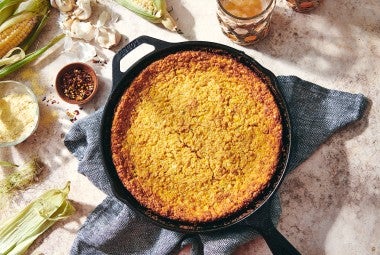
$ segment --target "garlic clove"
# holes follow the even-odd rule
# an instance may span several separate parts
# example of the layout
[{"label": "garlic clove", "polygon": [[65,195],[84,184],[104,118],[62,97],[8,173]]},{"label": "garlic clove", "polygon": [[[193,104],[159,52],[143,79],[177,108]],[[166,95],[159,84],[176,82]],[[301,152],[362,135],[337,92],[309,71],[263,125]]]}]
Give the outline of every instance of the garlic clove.
[{"label": "garlic clove", "polygon": [[61,11],[62,12],[68,12],[72,11],[75,6],[75,0],[50,0],[51,6]]},{"label": "garlic clove", "polygon": [[97,27],[101,27],[106,25],[110,20],[111,18],[111,14],[107,11],[101,11],[103,12],[99,15],[97,23]]},{"label": "garlic clove", "polygon": [[58,7],[55,0],[50,0],[50,2],[51,6],[57,9],[58,9]]},{"label": "garlic clove", "polygon": [[95,38],[95,40],[99,46],[103,47],[108,49],[116,45],[120,42],[121,38],[121,37],[120,33],[116,30],[112,28],[98,28]]},{"label": "garlic clove", "polygon": [[74,17],[75,17],[80,20],[86,20],[90,17],[92,13],[91,4],[91,0],[77,0],[76,5],[77,3],[77,8],[75,9],[73,13]]},{"label": "garlic clove", "polygon": [[88,42],[94,39],[95,33],[95,29],[91,24],[90,22],[85,22],[77,20],[74,20],[71,25],[70,31],[69,32],[69,36],[74,38],[83,39]]}]

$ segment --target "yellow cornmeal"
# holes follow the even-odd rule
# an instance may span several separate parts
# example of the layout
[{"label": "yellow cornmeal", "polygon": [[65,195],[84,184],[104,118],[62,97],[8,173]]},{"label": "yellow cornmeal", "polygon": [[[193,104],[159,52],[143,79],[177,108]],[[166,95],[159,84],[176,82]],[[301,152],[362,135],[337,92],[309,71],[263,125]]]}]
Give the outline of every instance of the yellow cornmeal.
[{"label": "yellow cornmeal", "polygon": [[50,127],[54,124],[58,122],[57,121],[59,117],[59,112],[56,110],[49,108],[46,106],[40,108],[40,120],[39,125],[42,127]]},{"label": "yellow cornmeal", "polygon": [[35,102],[29,95],[25,94],[18,94],[14,93],[0,98],[0,142],[12,142],[18,139],[22,136],[30,132],[34,127],[36,119],[36,106]]},{"label": "yellow cornmeal", "polygon": [[[240,209],[252,200],[266,186],[276,167],[281,140],[281,129],[279,113],[272,96],[264,83],[247,68],[238,64],[229,57],[199,52],[183,56],[179,54],[178,58],[185,57],[183,64],[170,58],[147,67],[148,78],[143,73],[133,82],[131,90],[139,91],[139,98],[135,99],[127,92],[126,98],[131,97],[129,103],[119,107],[115,114],[118,119],[131,115],[130,122],[124,126],[114,119],[113,140],[114,138],[113,158],[119,174],[124,184],[137,200],[150,209],[162,215],[173,219],[194,222],[214,220],[230,214]],[[128,127],[119,147],[116,138],[124,127]],[[227,71],[220,67],[226,64],[235,67]]]},{"label": "yellow cornmeal", "polygon": [[42,86],[41,80],[40,73],[36,70],[33,68],[24,68],[20,73],[20,79],[24,80],[25,82],[29,82],[32,90],[36,96],[40,96],[44,95],[46,91],[46,88],[43,84]]}]

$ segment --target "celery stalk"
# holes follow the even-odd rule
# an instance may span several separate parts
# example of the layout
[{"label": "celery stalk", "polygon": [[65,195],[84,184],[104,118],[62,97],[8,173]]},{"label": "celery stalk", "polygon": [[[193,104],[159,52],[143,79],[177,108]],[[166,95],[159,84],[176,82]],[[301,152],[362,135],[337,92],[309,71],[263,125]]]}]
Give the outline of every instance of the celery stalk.
[{"label": "celery stalk", "polygon": [[1,226],[0,227],[0,254],[23,254],[38,237],[58,220],[67,218],[76,211],[67,198],[70,188],[70,182],[67,182],[66,186],[61,190],[57,189],[49,190],[31,203],[14,217],[10,219]]},{"label": "celery stalk", "polygon": [[4,78],[6,76],[22,67],[37,58],[47,50],[55,44],[65,36],[66,35],[62,34],[58,36],[57,36],[51,40],[48,44],[41,48],[33,52],[26,55],[25,58],[7,66],[1,68],[0,71],[0,79]]}]

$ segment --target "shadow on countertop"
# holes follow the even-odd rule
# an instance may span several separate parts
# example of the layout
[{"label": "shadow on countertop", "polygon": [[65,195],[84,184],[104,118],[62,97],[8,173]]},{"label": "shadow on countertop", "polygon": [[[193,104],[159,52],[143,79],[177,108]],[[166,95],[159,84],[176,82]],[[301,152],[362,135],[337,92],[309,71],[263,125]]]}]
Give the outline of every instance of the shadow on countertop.
[{"label": "shadow on countertop", "polygon": [[[376,10],[380,10],[380,2],[367,0],[363,1],[353,1],[338,0],[334,1],[323,1],[319,7],[310,13],[305,14],[296,12],[291,9],[280,4],[277,5],[273,13],[270,33],[265,39],[249,47],[250,48],[274,58],[281,59],[305,70],[322,76],[333,77],[344,70],[346,74],[350,73],[354,68],[357,68],[357,63],[362,60],[359,52],[364,50],[373,53],[371,54],[375,59],[375,45],[370,45],[360,39],[360,33],[370,34],[375,38],[380,38],[380,16],[376,14]],[[375,70],[376,67],[368,65]],[[372,36],[365,36],[369,38]]]},{"label": "shadow on countertop", "polygon": [[[362,119],[340,130],[330,138],[308,159],[287,176],[279,190],[281,199],[282,209],[282,213],[278,229],[302,254],[315,255],[326,254],[326,239],[338,216],[341,212],[343,206],[351,206],[353,193],[362,195],[368,194],[361,186],[354,189],[349,184],[355,182],[350,174],[350,168],[348,157],[346,142],[359,136],[367,129],[369,113],[371,110],[372,102],[369,101],[366,111]],[[251,254],[256,251],[259,254],[271,254],[264,241],[260,238],[248,243],[238,248],[234,254],[245,255]],[[358,203],[354,201],[355,205]]]}]

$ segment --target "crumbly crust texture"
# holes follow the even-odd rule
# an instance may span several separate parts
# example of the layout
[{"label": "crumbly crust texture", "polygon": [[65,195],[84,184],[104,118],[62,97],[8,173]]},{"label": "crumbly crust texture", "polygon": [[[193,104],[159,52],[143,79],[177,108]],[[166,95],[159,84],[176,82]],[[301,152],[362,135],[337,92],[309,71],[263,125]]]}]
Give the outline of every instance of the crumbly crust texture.
[{"label": "crumbly crust texture", "polygon": [[135,79],[123,95],[115,111],[111,131],[111,145],[113,161],[121,181],[128,190],[142,205],[160,215],[172,219],[187,222],[208,222],[226,217],[243,208],[257,197],[268,184],[276,169],[281,148],[282,126],[279,110],[272,94],[265,83],[250,69],[229,55],[198,50],[174,53],[149,65]]}]

